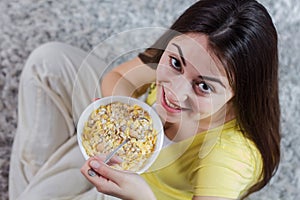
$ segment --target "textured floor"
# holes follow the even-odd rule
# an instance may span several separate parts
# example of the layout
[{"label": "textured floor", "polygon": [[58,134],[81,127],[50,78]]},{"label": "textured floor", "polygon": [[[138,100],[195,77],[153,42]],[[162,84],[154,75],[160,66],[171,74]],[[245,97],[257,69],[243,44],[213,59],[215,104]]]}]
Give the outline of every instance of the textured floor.
[{"label": "textured floor", "polygon": [[[104,0],[100,1],[88,0],[56,1],[20,0],[0,0],[0,116],[0,200],[8,200],[8,174],[10,153],[17,122],[17,101],[19,77],[27,57],[32,50],[43,43],[50,41],[61,41],[81,48],[85,50],[90,50],[101,41],[114,34],[137,28],[153,26],[162,27],[168,27],[175,18],[195,0],[130,0],[112,1]],[[300,141],[300,78],[299,80],[300,69],[300,2],[295,0],[260,0],[267,7],[273,18],[279,34],[280,64],[280,98],[282,109],[282,149],[283,153],[281,165],[275,177],[265,189],[251,196],[251,199],[264,200],[295,200],[300,199],[300,155],[299,151]],[[118,46],[129,47],[131,41],[123,40]],[[133,41],[142,43],[143,39],[141,34]],[[107,57],[114,51],[113,47],[107,49]]]}]

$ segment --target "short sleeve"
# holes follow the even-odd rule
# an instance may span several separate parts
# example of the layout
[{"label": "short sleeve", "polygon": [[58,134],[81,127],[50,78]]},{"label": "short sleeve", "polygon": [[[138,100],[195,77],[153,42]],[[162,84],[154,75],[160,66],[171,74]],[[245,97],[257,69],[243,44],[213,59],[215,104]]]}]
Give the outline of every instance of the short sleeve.
[{"label": "short sleeve", "polygon": [[260,169],[261,161],[257,149],[253,145],[239,141],[227,141],[223,141],[216,144],[212,151],[198,162],[191,179],[194,186],[194,196],[212,196],[237,199],[241,196],[254,184],[259,180]]}]

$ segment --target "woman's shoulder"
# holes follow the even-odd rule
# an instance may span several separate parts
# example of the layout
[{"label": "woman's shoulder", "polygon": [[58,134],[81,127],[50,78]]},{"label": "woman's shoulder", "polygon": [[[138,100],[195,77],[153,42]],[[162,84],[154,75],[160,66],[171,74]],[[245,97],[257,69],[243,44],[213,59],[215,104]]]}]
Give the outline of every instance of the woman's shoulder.
[{"label": "woman's shoulder", "polygon": [[194,163],[195,168],[191,181],[195,187],[195,195],[220,195],[229,198],[237,198],[246,191],[254,184],[257,183],[260,178],[262,164],[262,160],[259,151],[251,140],[244,136],[237,126],[232,126],[230,127],[224,127],[219,133],[213,132],[217,137],[209,137],[204,139],[203,144],[210,144],[205,147],[200,149],[198,162]]},{"label": "woman's shoulder", "polygon": [[[235,126],[226,127],[219,133],[217,138],[214,139],[215,144],[211,147],[210,151],[206,149],[206,155],[200,150],[199,154],[202,154],[201,163],[213,163],[238,172],[245,173],[253,177],[259,178],[262,167],[262,160],[261,155],[258,149],[254,143],[240,130],[239,126],[235,125]],[[213,141],[204,141],[208,143],[213,143]],[[207,140],[213,140],[212,138]]]},{"label": "woman's shoulder", "polygon": [[239,157],[241,156],[240,160],[241,159],[246,159],[254,163],[258,163],[256,162],[259,161],[260,157],[260,153],[254,142],[250,139],[248,138],[246,134],[242,132],[238,125],[235,127],[229,130],[222,132],[218,141],[217,146],[220,150],[230,153],[235,156]]}]

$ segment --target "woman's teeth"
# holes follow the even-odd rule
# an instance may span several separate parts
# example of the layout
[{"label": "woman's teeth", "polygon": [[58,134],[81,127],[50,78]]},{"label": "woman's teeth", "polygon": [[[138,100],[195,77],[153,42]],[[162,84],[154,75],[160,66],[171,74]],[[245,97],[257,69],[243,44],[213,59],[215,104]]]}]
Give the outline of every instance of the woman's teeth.
[{"label": "woman's teeth", "polygon": [[165,100],[168,106],[175,109],[179,109],[181,108],[173,104],[168,100],[166,96],[165,95]]}]

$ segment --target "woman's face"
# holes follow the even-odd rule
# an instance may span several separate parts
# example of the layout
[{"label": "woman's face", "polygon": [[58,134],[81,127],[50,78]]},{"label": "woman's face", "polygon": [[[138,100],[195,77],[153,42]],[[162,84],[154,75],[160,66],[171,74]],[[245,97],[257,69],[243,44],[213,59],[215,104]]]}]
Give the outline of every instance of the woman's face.
[{"label": "woman's face", "polygon": [[160,60],[157,70],[157,96],[158,112],[167,122],[178,123],[183,119],[195,120],[199,121],[209,119],[224,120],[227,112],[232,108],[228,106],[230,100],[234,95],[228,81],[224,68],[217,58],[208,51],[208,41],[206,35],[189,33],[184,35],[177,36],[170,41]]}]

